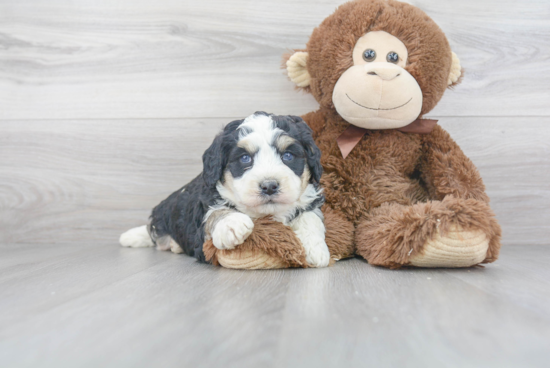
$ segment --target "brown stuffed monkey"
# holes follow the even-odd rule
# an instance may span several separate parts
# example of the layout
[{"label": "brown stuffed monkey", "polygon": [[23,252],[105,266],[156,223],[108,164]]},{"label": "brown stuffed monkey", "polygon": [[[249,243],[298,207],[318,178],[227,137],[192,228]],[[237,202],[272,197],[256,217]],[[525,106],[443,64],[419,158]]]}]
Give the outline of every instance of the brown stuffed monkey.
[{"label": "brown stuffed monkey", "polygon": [[[394,268],[405,266],[430,267],[467,267],[496,260],[499,251],[501,230],[489,205],[489,201],[479,172],[448,134],[432,120],[423,120],[423,116],[433,109],[448,88],[459,83],[462,72],[458,58],[452,51],[442,30],[421,10],[411,5],[391,0],[357,0],[342,5],[313,31],[305,50],[295,51],[286,62],[288,77],[300,88],[312,94],[320,105],[319,109],[302,117],[313,130],[314,138],[322,153],[321,161],[325,172],[321,180],[326,198],[324,209],[327,242],[332,258],[336,260],[358,254],[371,264]],[[232,251],[219,251],[205,243],[205,252],[212,262],[235,268],[307,267],[300,244],[290,229],[264,219],[256,223],[254,232],[246,242]]]}]

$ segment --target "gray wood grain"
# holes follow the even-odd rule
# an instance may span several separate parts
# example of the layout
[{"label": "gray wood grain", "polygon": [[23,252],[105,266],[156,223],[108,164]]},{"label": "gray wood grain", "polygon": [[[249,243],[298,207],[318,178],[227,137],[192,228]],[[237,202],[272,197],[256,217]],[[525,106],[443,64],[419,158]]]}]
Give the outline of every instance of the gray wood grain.
[{"label": "gray wood grain", "polygon": [[550,159],[550,118],[540,118],[511,117],[513,118],[443,118],[440,122],[477,166],[480,171],[491,200],[491,205],[501,224],[503,231],[503,244],[547,244],[550,237]]},{"label": "gray wood grain", "polygon": [[484,268],[456,270],[389,270],[373,267],[356,258],[325,269],[260,271],[236,271],[199,264],[189,257],[147,249],[122,249],[116,242],[121,231],[145,223],[152,207],[201,171],[201,155],[222,125],[260,109],[281,114],[303,114],[318,107],[311,96],[296,92],[279,67],[282,53],[304,46],[313,28],[345,0],[296,1],[203,0],[114,0],[110,1],[58,0],[0,1],[0,367],[318,367],[546,367],[550,358],[550,285],[549,281],[550,197],[550,3],[546,0],[459,1],[412,0],[441,26],[467,72],[461,86],[447,93],[432,114],[447,129],[480,170],[503,230],[503,249],[499,261]]},{"label": "gray wood grain", "polygon": [[[312,30],[344,0],[302,2],[273,0],[258,2],[235,0],[176,1],[172,0],[145,1],[121,0],[102,2],[52,0],[0,1],[0,119],[170,118],[243,116],[257,110],[289,114],[303,114],[316,108],[317,104],[310,96],[297,93],[279,68],[282,54],[289,49],[304,47]],[[433,113],[442,116],[548,116],[550,112],[550,62],[550,4],[547,0],[505,1],[500,0],[455,2],[432,0],[419,0],[412,3],[427,12],[445,31],[455,52],[459,55],[466,73],[463,84],[447,94]]]},{"label": "gray wood grain", "polygon": [[547,266],[539,260],[550,257],[550,246],[504,247],[499,263],[482,268],[455,270],[407,270],[395,271],[373,267],[358,259],[343,261],[327,269],[258,271],[235,271],[197,263],[189,257],[150,249],[124,249],[111,243],[96,242],[76,245],[0,245],[0,291],[0,366],[5,367],[215,367],[384,367],[407,366],[438,367],[546,367],[550,354],[547,348],[550,341],[550,292]]},{"label": "gray wood grain", "polygon": [[[78,243],[84,240],[98,240],[115,242],[122,231],[146,222],[152,208],[168,195],[195,177],[202,169],[201,156],[221,127],[232,119],[176,119],[165,120],[0,121],[0,157],[9,158],[0,162],[0,243]],[[447,129],[480,170],[492,200],[491,204],[503,228],[503,244],[547,244],[550,237],[550,132],[550,118],[441,118],[440,124]]]}]

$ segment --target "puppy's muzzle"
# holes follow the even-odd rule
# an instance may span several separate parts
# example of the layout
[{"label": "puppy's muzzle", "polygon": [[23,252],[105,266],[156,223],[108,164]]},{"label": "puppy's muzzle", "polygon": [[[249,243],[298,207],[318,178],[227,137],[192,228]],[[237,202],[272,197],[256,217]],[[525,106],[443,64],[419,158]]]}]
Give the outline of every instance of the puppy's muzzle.
[{"label": "puppy's muzzle", "polygon": [[279,191],[279,183],[275,180],[266,180],[261,183],[260,184],[260,188],[261,192],[263,195],[267,195],[269,196],[277,194]]}]

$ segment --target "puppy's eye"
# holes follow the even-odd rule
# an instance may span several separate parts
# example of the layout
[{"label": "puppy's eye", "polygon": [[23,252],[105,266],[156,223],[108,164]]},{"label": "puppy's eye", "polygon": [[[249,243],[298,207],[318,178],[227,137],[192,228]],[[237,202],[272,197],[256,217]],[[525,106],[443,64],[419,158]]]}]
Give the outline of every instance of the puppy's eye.
[{"label": "puppy's eye", "polygon": [[363,55],[363,59],[368,62],[370,62],[374,61],[376,57],[376,53],[375,51],[371,49],[368,49],[364,51]]},{"label": "puppy's eye", "polygon": [[398,54],[394,52],[391,52],[387,54],[387,61],[391,63],[398,63],[399,59],[399,55]]},{"label": "puppy's eye", "polygon": [[287,152],[282,155],[282,159],[285,161],[291,161],[294,157],[293,153]]},{"label": "puppy's eye", "polygon": [[240,157],[240,162],[243,163],[250,163],[252,159],[250,155],[244,155]]}]

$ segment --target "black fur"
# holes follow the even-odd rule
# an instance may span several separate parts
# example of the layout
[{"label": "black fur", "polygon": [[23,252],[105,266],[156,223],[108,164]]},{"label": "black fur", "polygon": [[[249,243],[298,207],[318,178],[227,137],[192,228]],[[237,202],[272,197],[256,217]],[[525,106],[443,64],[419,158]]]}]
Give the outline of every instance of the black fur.
[{"label": "black fur", "polygon": [[311,129],[300,117],[289,115],[287,116],[272,116],[272,118],[278,128],[284,131],[290,136],[299,141],[304,148],[305,152],[305,156],[311,173],[311,177],[310,181],[313,183],[319,183],[323,170],[320,161],[321,154],[320,150],[316,145],[313,139]]},{"label": "black fur", "polygon": [[217,199],[221,199],[214,187],[205,187],[202,175],[200,175],[181,189],[173,193],[153,209],[151,217],[151,221],[149,230],[153,241],[164,236],[169,235],[179,244],[186,254],[196,257],[200,261],[204,262],[205,258],[202,249],[202,245],[204,242],[204,228],[203,219],[210,206],[214,205]]},{"label": "black fur", "polygon": [[227,164],[229,157],[229,152],[235,148],[238,138],[238,133],[237,128],[242,124],[243,120],[236,120],[226,125],[224,129],[214,140],[211,146],[207,149],[203,155],[203,170],[202,175],[205,185],[209,187],[215,187],[217,181],[221,179],[224,170]]},{"label": "black fur", "polygon": [[[202,248],[205,236],[203,219],[210,207],[223,200],[216,189],[216,183],[221,179],[225,169],[228,167],[234,177],[242,175],[248,164],[237,165],[235,158],[242,156],[241,148],[236,146],[239,134],[238,128],[244,120],[238,120],[227,124],[221,133],[217,135],[212,144],[205,152],[203,156],[203,169],[202,173],[182,188],[173,193],[153,209],[149,229],[153,241],[167,235],[172,237],[181,247],[186,254],[196,257],[200,261],[204,262],[205,258]],[[298,116],[276,116],[262,112],[255,112],[258,114],[271,116],[277,127],[283,130],[302,144],[304,148],[296,146],[295,150],[301,149],[303,159],[305,159],[311,172],[311,182],[317,184],[323,171],[320,162],[320,151],[315,144],[311,135],[311,130]],[[312,210],[321,206],[324,200],[322,196],[310,205]],[[302,173],[304,164],[302,160]]]},{"label": "black fur", "polygon": [[216,184],[223,174],[223,170],[227,163],[228,153],[234,146],[237,140],[238,134],[236,130],[243,120],[230,122],[215,139],[211,146],[203,153],[203,172],[189,183],[172,194],[153,209],[149,230],[153,241],[161,237],[168,235],[178,243],[186,254],[196,257],[200,261],[204,262],[205,258],[202,248],[204,241],[204,226],[203,219],[210,207],[222,199],[216,189]]},{"label": "black fur", "polygon": [[304,148],[301,144],[292,144],[286,148],[283,152],[278,152],[281,156],[285,153],[288,152],[293,154],[294,158],[288,161],[284,160],[283,159],[283,163],[291,169],[297,176],[301,176],[304,171],[305,164],[307,160],[306,152]]},{"label": "black fur", "polygon": [[[233,178],[238,178],[242,176],[246,170],[252,168],[254,163],[254,159],[253,155],[248,152],[243,148],[239,147],[234,147],[228,154],[228,162],[226,168],[230,171]],[[240,159],[243,155],[247,155],[251,157],[251,161],[248,163],[241,163]]]}]

